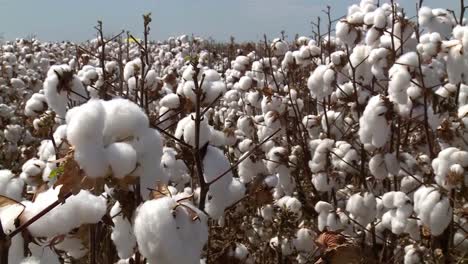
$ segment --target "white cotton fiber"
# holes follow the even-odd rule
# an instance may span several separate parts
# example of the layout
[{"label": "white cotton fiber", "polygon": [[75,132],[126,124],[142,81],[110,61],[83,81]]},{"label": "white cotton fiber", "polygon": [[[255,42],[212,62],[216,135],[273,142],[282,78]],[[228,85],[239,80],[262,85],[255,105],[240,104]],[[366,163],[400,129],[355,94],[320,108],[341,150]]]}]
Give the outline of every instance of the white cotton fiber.
[{"label": "white cotton fiber", "polygon": [[137,154],[134,148],[130,144],[122,142],[117,142],[109,145],[106,149],[106,154],[108,161],[113,173],[113,176],[119,178],[123,178],[135,169],[137,164]]},{"label": "white cotton fiber", "polygon": [[117,201],[111,209],[110,215],[114,224],[112,228],[111,238],[116,248],[119,258],[124,259],[130,258],[134,253],[134,249],[136,246],[136,239],[134,235],[132,225],[130,221],[124,217],[120,203]]},{"label": "white cotton fiber", "polygon": [[0,170],[0,195],[3,195],[10,198],[18,201],[21,200],[22,193],[24,184],[23,180],[20,179],[16,177],[15,176],[10,170]]},{"label": "white cotton fiber", "polygon": [[[89,191],[83,190],[78,193],[78,194],[67,199],[66,202],[56,207],[40,219],[29,226],[28,229],[31,235],[38,237],[50,237],[67,233],[73,229],[84,224],[98,223],[106,212],[106,199],[101,196],[94,196]],[[58,194],[61,186],[59,186],[54,189],[50,189],[37,195],[35,201],[27,205],[23,215],[25,219],[29,219],[40,212],[48,206],[58,200]]]},{"label": "white cotton fiber", "polygon": [[[184,206],[178,206],[177,201],[170,197],[163,197],[158,199],[145,202],[136,211],[134,230],[139,249],[142,255],[151,263],[167,264],[178,263],[197,264],[199,263],[202,250],[208,238],[207,218],[203,213],[190,204],[184,202]],[[191,215],[197,215],[199,219],[193,219]]]}]

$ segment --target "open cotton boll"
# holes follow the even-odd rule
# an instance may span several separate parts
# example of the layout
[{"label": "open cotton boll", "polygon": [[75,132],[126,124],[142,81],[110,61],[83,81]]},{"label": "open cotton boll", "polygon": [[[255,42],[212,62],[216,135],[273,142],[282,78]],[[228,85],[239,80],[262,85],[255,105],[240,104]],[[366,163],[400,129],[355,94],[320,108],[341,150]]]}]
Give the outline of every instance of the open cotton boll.
[{"label": "open cotton boll", "polygon": [[103,129],[103,133],[105,138],[105,142],[109,141],[112,142],[134,136],[149,127],[149,121],[147,116],[139,106],[130,100],[124,99],[114,99],[112,100],[103,102],[105,113],[105,125]]},{"label": "open cotton boll", "polygon": [[362,143],[366,144],[370,144],[378,148],[383,147],[386,143],[390,135],[390,128],[389,124],[386,119],[385,114],[388,110],[384,99],[379,96],[381,95],[376,95],[371,98],[368,103],[359,121],[360,126],[359,129],[359,136]]},{"label": "open cotton boll", "polygon": [[144,129],[140,129],[139,134],[136,135],[136,140],[133,141],[132,144],[137,153],[137,158],[139,165],[139,170],[135,171],[135,176],[140,176],[141,196],[144,198],[148,197],[149,192],[148,188],[154,188],[157,181],[163,184],[167,184],[169,179],[167,174],[161,169],[161,158],[163,154],[161,136],[157,130],[148,127]]},{"label": "open cotton boll", "polygon": [[336,184],[335,180],[331,177],[329,177],[327,173],[321,172],[312,175],[312,179],[311,181],[315,188],[320,192],[329,192]]},{"label": "open cotton boll", "polygon": [[135,169],[137,164],[137,154],[134,148],[130,144],[122,142],[118,142],[109,145],[106,149],[106,154],[108,161],[113,173],[113,176],[119,178],[123,178]]},{"label": "open cotton boll", "polygon": [[161,166],[163,170],[168,176],[171,182],[175,183],[177,188],[183,186],[190,181],[189,171],[186,165],[183,160],[176,157],[178,153],[174,148],[164,147],[163,152],[161,159]]},{"label": "open cotton boll", "polygon": [[370,159],[369,164],[369,169],[371,173],[375,178],[379,180],[383,180],[389,176],[389,172],[383,155],[381,154],[376,154]]},{"label": "open cotton boll", "polygon": [[[158,199],[145,202],[137,209],[134,228],[135,235],[141,254],[151,263],[167,264],[176,263],[199,264],[202,250],[208,238],[207,218],[203,213],[193,206],[185,202],[183,206],[178,206],[178,202],[170,197],[163,197]],[[193,220],[191,210],[194,214],[198,215],[199,219]],[[183,254],[180,253],[183,249]]]},{"label": "open cotton boll", "polygon": [[375,219],[377,211],[377,204],[374,194],[366,192],[362,195],[359,193],[353,194],[348,200],[346,206],[346,210],[351,214],[349,215],[353,218],[363,226],[366,226]]},{"label": "open cotton boll", "polygon": [[451,47],[448,52],[446,63],[447,67],[447,72],[448,78],[450,83],[455,84],[462,82],[466,82],[467,80],[463,73],[463,69],[466,68],[467,63],[466,61],[466,57],[462,55],[464,53],[463,46],[459,44],[460,45],[455,45]]},{"label": "open cotton boll", "polygon": [[48,106],[61,117],[65,117],[67,109],[67,105],[69,98],[73,101],[80,103],[85,102],[87,97],[86,91],[78,77],[74,75],[72,69],[67,65],[53,65],[47,73],[47,77],[43,84],[44,92]]},{"label": "open cotton boll", "polygon": [[438,190],[431,186],[429,187],[421,186],[416,192],[414,196],[414,210],[417,214],[418,218],[420,218],[421,223],[426,225],[431,229],[431,234],[436,236],[442,234],[451,222],[452,208],[449,201],[448,197],[442,196]]},{"label": "open cotton boll", "polygon": [[[464,173],[463,167],[467,162],[465,159],[468,155],[467,151],[462,151],[457,148],[453,147],[449,147],[439,152],[438,156],[432,162],[432,167],[434,171],[435,177],[436,182],[441,186],[448,190],[452,189],[458,185],[463,177]],[[457,164],[462,163],[464,164]]]},{"label": "open cotton boll", "polygon": [[30,185],[36,185],[39,181],[40,176],[44,169],[46,164],[43,160],[32,158],[24,163],[22,167],[22,173],[19,175],[22,180]]},{"label": "open cotton boll", "polygon": [[251,78],[248,76],[242,76],[239,81],[239,88],[244,91],[245,91],[249,90],[252,86],[253,82],[252,78]]},{"label": "open cotton boll", "polygon": [[450,36],[452,29],[456,24],[453,17],[448,10],[439,8],[433,9],[426,6],[422,6],[419,10],[418,15],[418,21],[421,27],[425,28],[429,32],[438,32],[442,36],[446,38]]},{"label": "open cotton boll", "polygon": [[321,139],[311,140],[309,143],[309,147],[313,155],[312,159],[309,163],[309,167],[313,173],[317,173],[322,171],[326,169],[325,168],[328,156],[330,151],[335,143],[334,140],[326,138],[327,139]]},{"label": "open cotton boll", "polygon": [[[242,188],[238,183],[233,183],[232,173],[230,172],[218,180],[211,185],[207,194],[205,210],[210,216],[216,219],[222,216],[226,207],[230,205],[238,194],[231,192],[243,192],[235,186]],[[203,162],[204,174],[205,182],[211,182],[230,168],[230,164],[223,152],[216,147],[208,146]]]},{"label": "open cotton boll", "polygon": [[[92,195],[89,191],[82,190],[78,194],[67,199],[66,202],[56,207],[28,227],[29,232],[36,237],[50,237],[67,233],[73,229],[84,224],[92,224],[100,221],[106,211],[106,198]],[[26,205],[23,217],[27,220],[36,215],[48,206],[58,200],[58,196],[61,186],[59,186],[54,189],[50,189],[37,195],[35,201]]]},{"label": "open cotton boll", "polygon": [[90,100],[90,101],[76,108],[67,118],[67,139],[71,144],[77,148],[86,147],[92,145],[102,145],[103,133],[105,122],[105,113],[103,105],[100,100]]},{"label": "open cotton boll", "polygon": [[422,258],[423,254],[424,247],[422,247],[420,248],[414,245],[407,245],[409,246],[405,246],[404,251],[405,251],[404,260],[404,264],[417,264],[421,263]]},{"label": "open cotton boll", "polygon": [[0,170],[0,195],[2,195],[18,201],[21,200],[22,190],[23,192],[24,183],[22,179],[16,178],[14,174],[9,170]]},{"label": "open cotton boll", "polygon": [[171,93],[173,94],[168,94],[162,98],[159,102],[159,105],[171,109],[175,109],[179,107],[180,105],[180,100],[179,95]]},{"label": "open cotton boll", "polygon": [[130,221],[124,217],[122,212],[122,208],[118,200],[111,209],[110,213],[114,226],[112,229],[111,238],[114,243],[116,247],[119,258],[124,259],[130,258],[134,253],[134,249],[136,246],[136,239],[133,232],[133,228]]},{"label": "open cotton boll", "polygon": [[25,115],[28,116],[32,117],[36,116],[47,109],[47,105],[46,98],[44,94],[36,93],[32,95],[32,97],[26,102],[25,109]]},{"label": "open cotton boll", "polygon": [[66,131],[67,139],[75,148],[75,159],[84,170],[89,177],[101,177],[106,173],[108,165],[104,151],[103,142],[103,132],[105,121],[104,107],[101,101],[97,100],[90,100],[89,102],[73,109],[67,116],[67,126]]},{"label": "open cotton boll", "polygon": [[78,148],[75,148],[74,157],[75,160],[80,166],[84,171],[88,177],[93,178],[103,177],[107,174],[109,166],[108,160],[106,154],[105,148],[102,146],[97,145],[97,146],[82,145]]},{"label": "open cotton boll", "polygon": [[336,36],[344,43],[350,46],[354,46],[359,40],[360,35],[360,31],[353,25],[349,21],[343,20],[341,20],[336,23]]},{"label": "open cotton boll", "polygon": [[318,218],[318,228],[321,232],[322,231],[327,227],[328,227],[328,217],[333,209],[333,207],[332,205],[328,203],[323,201],[320,201],[316,203],[315,208],[314,206],[315,211],[319,213]]},{"label": "open cotton boll", "polygon": [[[193,113],[183,119],[186,119],[182,128],[183,130],[183,138],[184,142],[192,146],[193,147],[195,147],[196,143],[195,134],[196,134],[195,127],[196,126],[195,121],[195,117],[196,117],[195,113]],[[208,123],[207,118],[202,118],[204,119],[200,122],[199,139],[199,147],[201,148],[202,147],[209,142],[211,135],[211,131]],[[183,124],[182,122],[179,122],[178,126]]]},{"label": "open cotton boll", "polygon": [[447,197],[443,197],[440,201],[436,203],[434,207],[433,206],[432,211],[430,214],[430,222],[428,223],[431,231],[431,234],[435,236],[441,235],[444,231],[449,225],[451,221],[452,215],[452,207],[450,206],[450,202],[448,198]]},{"label": "open cotton boll", "polygon": [[336,79],[336,74],[334,70],[330,68],[326,65],[319,65],[311,74],[308,80],[307,84],[312,96],[318,100],[321,100],[332,93],[334,89],[334,83]]},{"label": "open cotton boll", "polygon": [[7,125],[3,132],[3,135],[5,139],[14,144],[17,144],[18,142],[21,138],[24,130],[20,125],[16,125],[10,124],[11,125]]},{"label": "open cotton boll", "polygon": [[354,149],[352,149],[352,145],[344,141],[337,141],[335,145],[336,147],[332,150],[335,154],[331,156],[333,166],[340,170],[352,173],[356,171],[356,166],[352,166],[357,164],[359,160],[358,152]]},{"label": "open cotton boll", "polygon": [[292,242],[296,250],[302,252],[311,252],[315,249],[314,236],[315,238],[314,233],[312,230],[305,228],[301,228],[297,230],[295,238]]},{"label": "open cotton boll", "polygon": [[124,78],[127,82],[131,77],[138,75],[139,74],[141,74],[141,69],[142,65],[140,57],[135,59],[125,64],[124,71]]}]

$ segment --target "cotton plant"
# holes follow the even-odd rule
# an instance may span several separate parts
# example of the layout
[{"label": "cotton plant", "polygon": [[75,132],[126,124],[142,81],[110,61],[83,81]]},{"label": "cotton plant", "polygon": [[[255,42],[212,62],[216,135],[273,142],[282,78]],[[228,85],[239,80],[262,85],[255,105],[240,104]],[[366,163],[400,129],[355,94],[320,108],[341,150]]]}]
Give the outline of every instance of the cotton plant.
[{"label": "cotton plant", "polygon": [[[102,235],[118,249],[112,257],[120,263],[132,263],[140,256],[150,263],[200,263],[218,261],[212,253],[219,250],[227,259],[252,263],[281,256],[283,262],[310,263],[348,247],[348,242],[367,252],[376,252],[385,246],[384,259],[392,252],[403,263],[431,262],[433,248],[424,248],[430,240],[436,248],[445,238],[454,243],[441,249],[446,257],[455,259],[465,249],[466,205],[462,192],[467,183],[465,157],[468,121],[466,74],[466,25],[446,9],[419,7],[416,26],[399,3],[377,3],[371,0],[363,0],[350,6],[328,33],[322,26],[320,38],[300,36],[294,39],[274,38],[263,43],[221,45],[214,50],[212,44],[201,38],[184,35],[150,43],[142,50],[143,40],[138,43],[96,38],[80,45],[79,53],[73,44],[20,39],[2,44],[0,83],[0,160],[0,192],[10,204],[0,210],[1,225],[9,233],[53,203],[58,206],[25,229],[39,245],[27,243],[20,234],[13,236],[9,254],[14,263],[57,263],[59,259],[79,259],[89,256],[88,241],[76,235],[97,223],[107,231]],[[313,242],[324,237],[337,244],[341,235],[347,241],[330,250]]]}]

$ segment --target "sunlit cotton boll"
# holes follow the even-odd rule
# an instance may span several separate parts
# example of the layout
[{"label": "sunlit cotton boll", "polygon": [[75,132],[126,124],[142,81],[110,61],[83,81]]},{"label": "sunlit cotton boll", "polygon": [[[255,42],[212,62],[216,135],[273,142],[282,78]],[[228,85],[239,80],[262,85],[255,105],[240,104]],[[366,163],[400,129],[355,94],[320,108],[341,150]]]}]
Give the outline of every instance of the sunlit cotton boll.
[{"label": "sunlit cotton boll", "polygon": [[[89,191],[83,190],[76,195],[72,196],[66,200],[66,202],[56,207],[28,227],[28,231],[34,236],[39,237],[51,237],[57,235],[66,234],[74,228],[81,226],[83,224],[92,224],[100,221],[106,211],[106,199],[101,196],[94,196]],[[43,210],[48,206],[58,200],[58,196],[61,186],[59,186],[54,189],[50,189],[37,195],[35,201],[27,205],[23,214],[25,219],[29,219]]]},{"label": "sunlit cotton boll", "polygon": [[[192,205],[185,203],[182,207],[174,198],[168,197],[163,197],[158,199],[148,201],[141,205],[137,210],[135,220],[134,230],[139,249],[142,255],[151,263],[169,264],[176,263],[198,264],[199,263],[202,250],[208,238],[208,233],[207,220],[206,216]],[[198,215],[198,219],[193,218]]]}]

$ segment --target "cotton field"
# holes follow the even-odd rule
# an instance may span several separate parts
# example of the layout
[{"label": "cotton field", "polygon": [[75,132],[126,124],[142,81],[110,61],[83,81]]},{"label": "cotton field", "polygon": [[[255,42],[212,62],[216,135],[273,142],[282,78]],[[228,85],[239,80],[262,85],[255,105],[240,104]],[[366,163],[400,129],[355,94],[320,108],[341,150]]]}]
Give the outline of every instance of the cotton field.
[{"label": "cotton field", "polygon": [[313,35],[292,38],[265,36],[261,41],[248,43],[217,43],[200,37],[184,35],[157,42],[149,38],[151,14],[143,15],[141,40],[127,30],[108,37],[105,21],[96,24],[97,38],[82,43],[52,42],[20,38],[2,43],[0,57],[0,264],[111,263],[125,264],[302,263],[468,263],[468,27],[464,18],[465,7],[458,11],[420,6],[416,17],[410,17],[398,3],[363,0],[349,7],[342,18],[314,24]]}]

